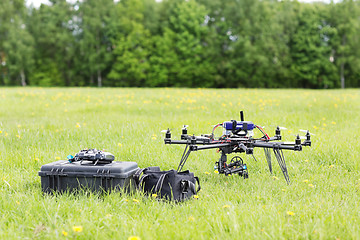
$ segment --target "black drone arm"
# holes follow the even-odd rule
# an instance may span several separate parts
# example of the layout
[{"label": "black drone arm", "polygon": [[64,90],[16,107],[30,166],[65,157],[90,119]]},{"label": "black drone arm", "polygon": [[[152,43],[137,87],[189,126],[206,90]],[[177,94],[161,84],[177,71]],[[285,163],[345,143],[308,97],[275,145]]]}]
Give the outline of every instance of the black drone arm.
[{"label": "black drone arm", "polygon": [[194,145],[190,145],[191,150],[194,151],[204,150],[209,149],[218,148],[222,148],[227,147],[235,144],[232,143],[217,143],[219,144],[215,144],[200,146]]},{"label": "black drone arm", "polygon": [[265,143],[258,142],[253,143],[253,146],[256,147],[266,148],[279,149],[289,150],[300,151],[302,150],[302,146],[300,145],[288,145],[281,143],[276,142],[278,143],[264,142]]}]

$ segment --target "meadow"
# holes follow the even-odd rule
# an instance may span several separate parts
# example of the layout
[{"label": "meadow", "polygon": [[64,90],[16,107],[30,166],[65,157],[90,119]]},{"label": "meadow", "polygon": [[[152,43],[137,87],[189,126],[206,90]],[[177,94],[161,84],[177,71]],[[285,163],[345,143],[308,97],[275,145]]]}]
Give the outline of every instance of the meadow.
[{"label": "meadow", "polygon": [[[0,239],[128,239],[132,236],[136,239],[351,239],[360,239],[359,191],[360,187],[360,142],[360,91],[356,89],[344,90],[290,90],[236,89],[177,89],[93,88],[0,88]],[[185,167],[199,176],[202,188],[197,198],[178,204],[161,201],[137,193],[130,195],[117,192],[100,196],[92,193],[53,195],[43,195],[38,172],[43,164],[52,162],[89,147],[107,150],[115,155],[117,161],[136,161],[140,167],[159,166],[164,170],[176,168],[184,147],[164,145],[161,130],[171,127],[174,138],[180,138],[182,124],[189,125],[188,131],[195,134],[210,133],[214,124],[233,119],[239,119],[239,110],[244,110],[246,119],[264,127],[267,133],[272,136],[277,125],[288,127],[282,134],[285,140],[292,141],[301,129],[308,129],[315,134],[312,147],[304,148],[302,152],[284,152],[288,168],[291,184],[287,185],[278,165],[274,162],[274,174],[269,173],[263,150],[255,149],[256,162],[249,156],[243,156],[249,170],[249,179],[245,180],[236,175],[227,177],[214,173],[214,164],[220,156],[215,150],[199,151],[191,154]]]}]

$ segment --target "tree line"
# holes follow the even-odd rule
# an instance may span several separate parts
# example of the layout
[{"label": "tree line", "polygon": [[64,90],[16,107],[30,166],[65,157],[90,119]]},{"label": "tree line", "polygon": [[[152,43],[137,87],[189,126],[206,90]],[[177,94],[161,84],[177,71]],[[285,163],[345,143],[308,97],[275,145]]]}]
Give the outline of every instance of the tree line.
[{"label": "tree line", "polygon": [[0,85],[73,86],[160,87],[257,87],[286,88],[290,87],[315,88],[360,87],[360,8],[359,1],[346,0],[336,3],[305,3],[296,1],[256,0],[119,0],[85,0],[81,1],[51,0],[49,5],[42,4],[39,8],[27,7],[24,0],[0,0]]}]

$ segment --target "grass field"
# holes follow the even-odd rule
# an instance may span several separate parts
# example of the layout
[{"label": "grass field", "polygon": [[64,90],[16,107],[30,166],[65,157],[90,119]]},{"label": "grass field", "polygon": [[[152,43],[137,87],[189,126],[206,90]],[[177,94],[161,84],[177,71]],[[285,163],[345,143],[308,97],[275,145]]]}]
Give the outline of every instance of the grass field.
[{"label": "grass field", "polygon": [[[200,89],[118,89],[68,88],[0,88],[0,239],[128,239],[131,235],[143,239],[360,239],[360,216],[359,212],[360,168],[360,90],[320,90]],[[215,150],[195,152],[191,154],[185,168],[194,172],[200,179],[202,186],[197,198],[180,204],[167,203],[144,197],[140,194],[124,195],[117,193],[101,196],[89,193],[77,195],[44,196],[41,191],[40,179],[38,172],[43,164],[56,161],[87,147],[103,148],[113,153],[118,161],[136,161],[140,167],[159,166],[163,169],[176,168],[183,150],[181,146],[165,146],[160,131],[168,127],[173,129],[173,138],[179,138],[182,124],[189,124],[189,133],[199,134],[210,132],[213,124],[232,119],[239,119],[239,110],[245,110],[245,119],[265,127],[269,135],[273,135],[276,124],[289,128],[282,134],[286,140],[293,141],[300,128],[309,129],[315,134],[312,147],[299,152],[284,152],[287,161],[291,184],[287,186],[278,165],[274,163],[275,174],[270,175],[263,151],[255,149],[256,162],[249,156],[243,156],[249,168],[249,179],[245,180],[236,176],[225,177],[214,173],[213,167],[219,156]]]}]

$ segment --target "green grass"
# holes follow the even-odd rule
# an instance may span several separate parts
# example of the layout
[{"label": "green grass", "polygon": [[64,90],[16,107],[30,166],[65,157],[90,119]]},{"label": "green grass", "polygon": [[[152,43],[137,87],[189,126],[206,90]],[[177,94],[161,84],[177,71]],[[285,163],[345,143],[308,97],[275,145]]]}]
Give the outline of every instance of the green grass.
[{"label": "green grass", "polygon": [[[130,236],[137,236],[143,239],[345,239],[360,239],[359,191],[360,187],[359,141],[360,129],[360,90],[269,90],[247,89],[144,89],[40,88],[0,88],[0,239],[126,239]],[[232,119],[239,119],[239,110],[245,110],[245,119],[265,127],[269,135],[273,135],[275,125],[285,126],[289,129],[283,132],[284,139],[291,141],[300,128],[309,129],[317,135],[313,137],[313,146],[300,152],[284,152],[288,166],[291,184],[287,185],[276,162],[274,175],[270,175],[262,149],[255,149],[256,163],[250,156],[243,156],[249,168],[249,179],[245,180],[236,176],[227,177],[213,173],[213,167],[219,156],[215,150],[192,152],[185,166],[199,176],[202,186],[199,198],[179,204],[167,203],[146,198],[137,193],[131,196],[118,193],[101,196],[91,194],[47,196],[42,194],[38,172],[43,164],[49,163],[87,147],[103,148],[113,153],[118,161],[136,161],[140,167],[159,166],[163,169],[176,168],[183,150],[181,146],[164,145],[161,129],[173,128],[173,138],[179,138],[182,124],[189,124],[189,133],[199,134],[210,132],[213,124]],[[73,226],[83,226],[80,233],[73,230]],[[294,212],[293,216],[288,215],[288,211]],[[69,235],[63,236],[63,231]]]}]

